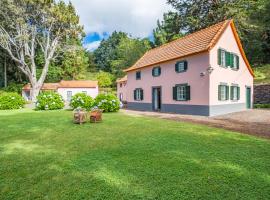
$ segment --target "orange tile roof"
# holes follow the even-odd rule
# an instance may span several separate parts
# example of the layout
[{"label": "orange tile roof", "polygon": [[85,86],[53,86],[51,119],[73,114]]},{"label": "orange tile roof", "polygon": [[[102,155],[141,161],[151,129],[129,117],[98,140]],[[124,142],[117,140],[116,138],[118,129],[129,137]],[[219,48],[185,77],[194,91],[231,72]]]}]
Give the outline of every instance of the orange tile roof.
[{"label": "orange tile roof", "polygon": [[[166,62],[172,60],[182,58],[188,56],[193,55],[211,50],[215,45],[227,27],[230,25],[234,28],[233,20],[226,20],[224,21],[201,30],[183,37],[171,42],[161,46],[148,51],[131,67],[123,71],[126,72],[136,70],[141,68],[150,66]],[[245,54],[241,45],[240,39],[235,29],[234,34],[236,38],[240,51],[244,58],[246,58]],[[254,74],[247,59],[244,59],[252,75]]]},{"label": "orange tile roof", "polygon": [[127,80],[127,75],[123,77],[116,80],[117,83],[124,82],[128,81]]},{"label": "orange tile roof", "polygon": [[[57,90],[57,89],[59,85],[59,83],[44,83],[41,89],[42,90]],[[31,90],[31,85],[30,84],[26,84],[23,88],[23,90]]]},{"label": "orange tile roof", "polygon": [[59,88],[96,88],[98,85],[98,81],[85,80],[79,81],[71,80],[73,81],[66,81],[62,80],[59,84]]},{"label": "orange tile roof", "polygon": [[[93,81],[89,80],[83,81],[63,81],[63,80],[59,82],[61,83],[44,83],[41,89],[42,90],[57,90],[59,88],[96,88],[98,85],[98,81]],[[31,86],[30,84],[26,84],[22,89],[25,90],[31,90]]]}]

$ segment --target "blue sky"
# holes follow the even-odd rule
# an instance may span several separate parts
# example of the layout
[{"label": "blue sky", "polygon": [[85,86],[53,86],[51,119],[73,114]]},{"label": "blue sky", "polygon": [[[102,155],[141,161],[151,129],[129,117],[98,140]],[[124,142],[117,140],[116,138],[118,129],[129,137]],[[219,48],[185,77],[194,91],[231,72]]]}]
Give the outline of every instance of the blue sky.
[{"label": "blue sky", "polygon": [[[108,38],[111,33],[116,30],[126,32],[130,34],[134,37],[151,37],[153,28],[155,28],[157,19],[161,19],[164,12],[166,12],[171,9],[166,3],[166,0],[71,0],[77,12],[80,17],[80,22],[84,27],[87,35],[84,41],[84,45],[88,50],[92,51],[97,48],[103,38]],[[70,0],[64,0],[67,2]]]}]

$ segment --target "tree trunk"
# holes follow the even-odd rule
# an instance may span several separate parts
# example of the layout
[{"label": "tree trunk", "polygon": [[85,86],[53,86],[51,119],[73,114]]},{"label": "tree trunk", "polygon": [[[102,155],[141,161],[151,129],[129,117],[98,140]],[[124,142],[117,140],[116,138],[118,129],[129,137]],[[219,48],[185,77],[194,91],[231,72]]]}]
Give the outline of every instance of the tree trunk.
[{"label": "tree trunk", "polygon": [[7,66],[6,55],[5,57],[4,70],[4,87],[7,87]]},{"label": "tree trunk", "polygon": [[31,101],[35,103],[37,101],[37,97],[39,94],[41,87],[38,83],[34,83],[34,85],[32,82],[31,87],[32,88],[31,91],[30,95]]}]

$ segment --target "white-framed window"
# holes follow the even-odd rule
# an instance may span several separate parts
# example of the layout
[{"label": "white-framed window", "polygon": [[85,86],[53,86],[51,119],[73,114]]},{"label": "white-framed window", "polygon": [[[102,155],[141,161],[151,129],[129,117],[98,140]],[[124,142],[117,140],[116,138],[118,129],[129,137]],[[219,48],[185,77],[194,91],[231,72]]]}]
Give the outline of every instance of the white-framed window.
[{"label": "white-framed window", "polygon": [[222,85],[219,85],[218,92],[218,99],[221,101],[225,101],[229,99],[229,86],[224,84],[220,84]]},{"label": "white-framed window", "polygon": [[68,102],[71,101],[72,97],[72,91],[67,91],[67,100]]},{"label": "white-framed window", "polygon": [[226,51],[225,50],[221,50],[221,66],[226,67]]},{"label": "white-framed window", "polygon": [[240,87],[237,85],[232,85],[231,88],[231,100],[236,101],[240,99]]},{"label": "white-framed window", "polygon": [[138,88],[134,90],[134,100],[137,101],[142,101],[143,99],[143,90],[140,88]]},{"label": "white-framed window", "polygon": [[188,66],[188,62],[186,61],[180,61],[176,63],[175,66],[175,70],[178,74],[179,73],[187,71]]},{"label": "white-framed window", "polygon": [[120,93],[119,96],[119,100],[122,101],[123,99],[123,93]]},{"label": "white-framed window", "polygon": [[187,84],[178,84],[177,86],[176,84],[174,88],[173,86],[173,100],[180,101],[186,101],[190,100],[190,86]]},{"label": "white-framed window", "polygon": [[178,86],[177,89],[177,100],[185,100],[186,98],[186,86]]}]

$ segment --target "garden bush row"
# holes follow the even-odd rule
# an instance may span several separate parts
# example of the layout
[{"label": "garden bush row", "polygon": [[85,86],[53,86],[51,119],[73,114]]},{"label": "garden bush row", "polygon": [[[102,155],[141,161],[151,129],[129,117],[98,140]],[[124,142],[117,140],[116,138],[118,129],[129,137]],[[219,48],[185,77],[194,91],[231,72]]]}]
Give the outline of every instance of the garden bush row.
[{"label": "garden bush row", "polygon": [[0,110],[6,110],[19,109],[24,107],[25,103],[24,99],[18,94],[14,92],[1,92],[0,95]]},{"label": "garden bush row", "polygon": [[[120,108],[120,102],[116,96],[112,94],[100,94],[94,99],[91,97],[83,93],[79,93],[75,95],[74,95],[71,100],[70,105],[72,109],[82,108],[88,110],[88,111],[92,109],[93,108],[97,108],[101,109],[105,112],[117,112]],[[53,110],[60,109],[64,108],[64,101],[61,96],[57,93],[47,92],[42,92],[37,98],[36,110]]]}]

